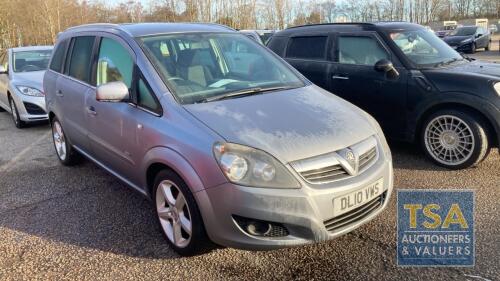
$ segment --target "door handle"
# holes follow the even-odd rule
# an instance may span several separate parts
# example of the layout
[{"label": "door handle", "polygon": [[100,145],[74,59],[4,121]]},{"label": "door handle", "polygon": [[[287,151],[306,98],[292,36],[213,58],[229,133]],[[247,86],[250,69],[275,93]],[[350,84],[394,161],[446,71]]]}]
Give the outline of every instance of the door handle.
[{"label": "door handle", "polygon": [[97,112],[96,112],[94,107],[93,106],[89,106],[88,108],[87,106],[87,113],[93,116],[96,116],[97,114]]},{"label": "door handle", "polygon": [[61,90],[57,90],[56,92],[56,96],[62,97],[63,96],[64,96]]},{"label": "door handle", "polygon": [[341,80],[349,80],[349,77],[342,75],[334,75],[333,74],[332,79]]}]

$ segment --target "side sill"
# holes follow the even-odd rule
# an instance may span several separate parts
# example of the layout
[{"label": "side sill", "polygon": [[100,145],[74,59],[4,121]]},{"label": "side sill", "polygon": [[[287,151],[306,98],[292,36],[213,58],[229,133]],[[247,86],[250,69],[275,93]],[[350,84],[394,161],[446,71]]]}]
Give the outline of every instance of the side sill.
[{"label": "side sill", "polygon": [[149,199],[150,198],[147,192],[141,188],[131,182],[120,175],[103,164],[88,154],[78,147],[77,146],[73,146],[73,148],[90,160],[106,171],[114,176],[127,185],[135,191],[138,192]]}]

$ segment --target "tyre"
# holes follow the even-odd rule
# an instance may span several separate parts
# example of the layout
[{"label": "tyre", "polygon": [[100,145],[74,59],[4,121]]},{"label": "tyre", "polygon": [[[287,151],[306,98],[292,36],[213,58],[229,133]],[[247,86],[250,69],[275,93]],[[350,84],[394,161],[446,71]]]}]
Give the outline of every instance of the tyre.
[{"label": "tyre", "polygon": [[175,173],[169,170],[162,170],[157,174],[154,184],[154,193],[153,193],[158,222],[165,238],[172,249],[182,256],[189,256],[201,254],[211,249],[213,245],[207,237],[201,215],[195,200],[190,190],[182,179]]},{"label": "tyre", "polygon": [[15,126],[20,129],[25,127],[25,122],[20,119],[19,113],[16,105],[13,99],[11,98],[9,98],[9,103],[11,111],[11,115]]},{"label": "tyre", "polygon": [[490,44],[489,41],[485,48],[485,51],[489,51],[490,49]]},{"label": "tyre", "polygon": [[466,111],[449,109],[436,112],[430,115],[424,122],[420,137],[422,146],[427,156],[437,164],[450,169],[462,169],[474,166],[485,159],[490,150],[486,126],[484,125],[483,120],[473,113]]},{"label": "tyre", "polygon": [[476,52],[476,45],[474,42],[471,46],[470,53],[473,54]]},{"label": "tyre", "polygon": [[68,140],[66,136],[59,120],[55,117],[54,117],[51,124],[54,147],[58,158],[61,163],[66,166],[71,166],[76,164],[80,162],[81,158],[80,154],[72,147]]}]

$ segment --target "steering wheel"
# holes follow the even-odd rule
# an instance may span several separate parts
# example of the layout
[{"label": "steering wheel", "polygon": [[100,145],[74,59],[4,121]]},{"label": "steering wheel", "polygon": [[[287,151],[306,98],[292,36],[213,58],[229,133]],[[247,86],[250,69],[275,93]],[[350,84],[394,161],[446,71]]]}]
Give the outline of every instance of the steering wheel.
[{"label": "steering wheel", "polygon": [[28,65],[23,66],[21,69],[21,71],[25,72],[26,71],[35,71],[40,70],[40,67],[39,67],[35,65],[28,64]]}]

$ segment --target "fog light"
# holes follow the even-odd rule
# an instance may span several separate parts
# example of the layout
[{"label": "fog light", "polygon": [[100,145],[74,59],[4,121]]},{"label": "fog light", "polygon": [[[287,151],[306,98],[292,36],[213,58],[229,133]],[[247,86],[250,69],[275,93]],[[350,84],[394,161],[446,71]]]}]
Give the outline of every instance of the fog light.
[{"label": "fog light", "polygon": [[272,222],[260,220],[252,219],[239,216],[233,215],[234,220],[241,230],[253,236],[266,237],[279,237],[288,236],[289,232],[286,227],[279,223]]},{"label": "fog light", "polygon": [[247,225],[246,229],[249,234],[257,236],[264,236],[270,233],[272,227],[269,223],[254,221],[252,221]]}]

